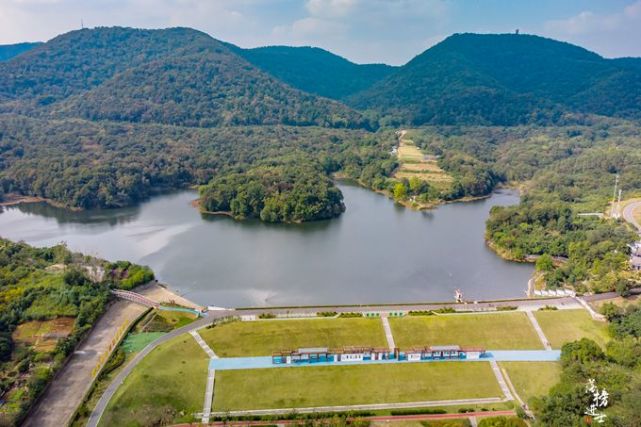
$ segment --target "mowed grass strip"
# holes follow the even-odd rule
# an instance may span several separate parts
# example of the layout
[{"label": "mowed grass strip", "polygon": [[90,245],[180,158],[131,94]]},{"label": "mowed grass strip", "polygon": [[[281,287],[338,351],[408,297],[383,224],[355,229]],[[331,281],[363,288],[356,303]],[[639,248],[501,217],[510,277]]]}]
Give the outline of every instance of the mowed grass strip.
[{"label": "mowed grass strip", "polygon": [[275,320],[240,322],[234,322],[199,331],[201,335],[220,357],[262,356],[271,355],[274,351],[285,350],[292,350],[303,347],[325,347],[362,346],[383,347],[387,346],[383,328],[380,319],[348,318],[339,318],[335,319]]},{"label": "mowed grass strip", "polygon": [[501,397],[501,392],[488,362],[439,362],[435,363],[417,363],[341,366],[299,367],[246,370],[216,371],[214,406],[215,411],[288,408],[406,402],[476,398]]},{"label": "mowed grass strip", "polygon": [[163,425],[191,421],[193,413],[202,411],[208,368],[208,357],[191,336],[186,334],[175,338],[156,348],[140,362],[120,387],[108,405],[100,423],[101,426],[134,426]]},{"label": "mowed grass strip", "polygon": [[524,402],[529,403],[532,397],[547,395],[552,386],[558,383],[561,373],[561,367],[560,363],[554,362],[501,362],[500,366],[506,370],[516,391]]},{"label": "mowed grass strip", "polygon": [[609,339],[607,329],[607,323],[593,320],[587,311],[582,309],[575,310],[549,310],[533,312],[536,318],[543,331],[553,348],[558,349],[565,343],[577,340],[584,337],[592,339],[603,348]]},{"label": "mowed grass strip", "polygon": [[402,348],[418,346],[441,345],[479,346],[489,350],[543,349],[543,347],[525,313],[518,312],[486,314],[456,314],[425,316],[408,316],[401,318],[392,318],[390,321],[396,345]]}]

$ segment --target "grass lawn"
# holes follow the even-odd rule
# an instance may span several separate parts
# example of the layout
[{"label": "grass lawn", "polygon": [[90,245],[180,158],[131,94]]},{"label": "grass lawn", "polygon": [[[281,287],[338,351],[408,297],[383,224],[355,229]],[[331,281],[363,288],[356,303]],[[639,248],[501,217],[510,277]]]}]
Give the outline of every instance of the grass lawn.
[{"label": "grass lawn", "polygon": [[543,347],[526,315],[521,312],[507,312],[494,314],[462,314],[423,316],[408,316],[401,318],[391,318],[390,321],[396,345],[402,348],[416,346],[443,345],[479,346],[489,349],[497,350],[510,349],[542,349]]},{"label": "grass lawn", "polygon": [[555,385],[559,380],[561,369],[560,363],[552,362],[501,362],[500,366],[506,370],[516,391],[524,402],[528,403],[532,397],[547,395],[551,387]]},{"label": "grass lawn", "polygon": [[488,362],[445,362],[441,363],[422,363],[340,366],[274,368],[268,369],[216,371],[214,407],[217,411],[234,410],[325,406],[330,405],[347,405],[375,403],[411,402],[468,398],[501,397],[501,392]]},{"label": "grass lawn", "polygon": [[539,311],[533,313],[553,348],[559,349],[564,343],[576,340],[585,337],[592,339],[603,347],[609,339],[607,329],[607,322],[602,322],[594,321],[586,310],[580,309],[575,310],[561,310]]},{"label": "grass lawn", "polygon": [[311,347],[373,346],[383,347],[387,346],[383,328],[380,319],[349,318],[339,318],[335,319],[276,320],[241,322],[233,322],[200,331],[201,336],[213,349],[220,357],[251,356],[270,355],[275,351]]},{"label": "grass lawn", "polygon": [[132,333],[128,334],[122,344],[123,350],[127,353],[135,353],[140,351],[150,343],[160,337],[166,334],[162,332],[143,332],[141,333]]},{"label": "grass lawn", "polygon": [[155,349],[137,366],[120,387],[109,404],[101,420],[100,426],[136,426],[163,425],[190,421],[194,412],[202,411],[206,383],[208,359],[205,353],[190,335],[184,334]]}]

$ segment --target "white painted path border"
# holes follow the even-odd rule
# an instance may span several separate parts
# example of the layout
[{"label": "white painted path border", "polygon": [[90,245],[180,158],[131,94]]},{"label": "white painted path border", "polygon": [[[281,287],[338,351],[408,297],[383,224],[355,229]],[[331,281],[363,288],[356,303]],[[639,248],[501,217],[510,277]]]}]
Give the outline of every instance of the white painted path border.
[{"label": "white painted path border", "polygon": [[[215,373],[215,369],[208,362],[208,372],[206,390],[203,405],[203,409],[201,421],[204,425],[209,423],[214,395]],[[208,344],[201,337],[197,330],[193,330],[189,332],[204,351],[206,352],[210,359],[218,359],[218,357]]]},{"label": "white painted path border", "polygon": [[389,349],[393,351],[396,347],[394,340],[394,339],[387,315],[383,314],[381,317],[382,324],[384,329]]},{"label": "white painted path border", "polygon": [[544,333],[532,311],[527,311],[526,313],[541,342],[546,350],[552,350],[551,345]]}]

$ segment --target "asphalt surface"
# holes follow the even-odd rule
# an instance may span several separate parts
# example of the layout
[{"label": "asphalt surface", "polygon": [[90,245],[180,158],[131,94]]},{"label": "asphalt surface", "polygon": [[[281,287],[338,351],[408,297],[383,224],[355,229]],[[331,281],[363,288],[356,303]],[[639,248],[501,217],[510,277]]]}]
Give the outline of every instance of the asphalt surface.
[{"label": "asphalt surface", "polygon": [[[490,310],[496,308],[510,306],[531,307],[539,305],[576,305],[576,300],[571,297],[561,297],[557,298],[531,299],[496,301],[480,301],[476,303],[459,304],[445,303],[390,304],[386,305],[358,305],[303,307],[250,308],[218,310],[208,312],[206,316],[186,326],[168,333],[151,343],[131,360],[127,365],[114,379],[105,391],[91,414],[87,427],[97,427],[100,420],[109,402],[119,387],[142,359],[155,348],[177,336],[205,326],[217,319],[233,316],[250,315],[259,315],[263,313],[281,314],[292,313],[313,313],[321,311],[349,312],[358,311],[388,311],[433,310],[449,307],[459,310]],[[583,297],[588,302],[617,297],[615,292]]]},{"label": "asphalt surface", "polygon": [[624,208],[623,213],[623,218],[634,226],[641,235],[641,224],[635,219],[633,214],[634,210],[641,207],[641,201],[640,201],[630,203]]},{"label": "asphalt surface", "polygon": [[93,370],[99,363],[100,357],[110,351],[109,347],[118,334],[119,328],[124,324],[132,324],[147,308],[124,301],[117,301],[109,307],[105,313],[94,326],[87,338],[79,345],[74,353],[50,383],[38,402],[30,412],[23,425],[29,427],[56,427],[65,426],[69,424],[77,409],[82,403],[91,386],[93,378]]},{"label": "asphalt surface", "polygon": [[157,347],[162,344],[180,335],[205,326],[212,322],[216,318],[225,317],[227,312],[211,312],[209,315],[181,328],[174,330],[164,335],[151,343],[136,355],[126,366],[113,380],[109,385],[101,397],[89,418],[87,425],[89,427],[97,427],[101,417],[109,402],[119,387],[142,359]]}]

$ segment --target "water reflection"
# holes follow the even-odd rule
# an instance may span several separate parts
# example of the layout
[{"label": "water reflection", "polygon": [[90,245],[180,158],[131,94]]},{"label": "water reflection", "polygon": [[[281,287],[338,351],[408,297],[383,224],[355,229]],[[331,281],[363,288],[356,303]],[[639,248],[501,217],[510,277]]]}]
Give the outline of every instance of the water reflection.
[{"label": "water reflection", "polygon": [[44,205],[26,205],[8,208],[0,217],[0,235],[42,246],[65,241],[72,249],[114,260],[125,259],[150,265],[162,281],[200,303],[227,306],[401,302],[451,300],[455,289],[461,288],[468,298],[496,298],[522,296],[533,267],[503,261],[487,248],[484,242],[484,223],[492,206],[518,203],[517,194],[502,191],[487,199],[475,202],[445,205],[431,211],[415,212],[396,205],[385,197],[367,190],[342,183],[347,211],[338,219],[302,224],[265,224],[258,221],[239,222],[226,217],[202,215],[189,204],[198,196],[191,190],[155,197],[136,208],[102,211],[72,212]]}]

